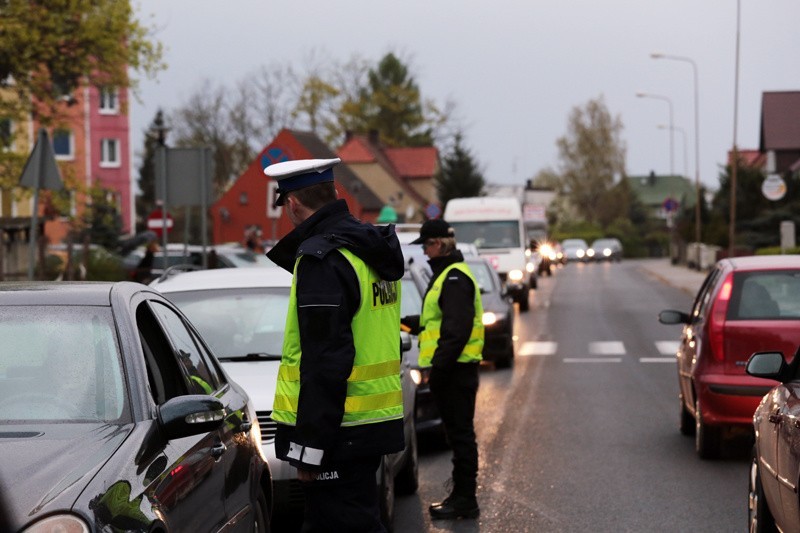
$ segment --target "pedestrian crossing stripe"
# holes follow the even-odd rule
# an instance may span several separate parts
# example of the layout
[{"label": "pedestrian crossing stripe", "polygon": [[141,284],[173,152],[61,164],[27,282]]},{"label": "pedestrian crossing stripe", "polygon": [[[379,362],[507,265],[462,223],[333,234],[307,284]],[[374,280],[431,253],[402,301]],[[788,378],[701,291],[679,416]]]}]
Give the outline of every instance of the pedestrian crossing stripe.
[{"label": "pedestrian crossing stripe", "polygon": [[[598,363],[621,362],[622,358],[613,356],[622,356],[627,354],[623,341],[597,341],[588,343],[588,357],[565,357],[562,361],[572,363],[581,362]],[[654,346],[659,356],[649,354],[638,358],[639,362],[648,364],[655,363],[675,363],[680,341],[655,341]],[[558,343],[554,341],[526,341],[521,344],[516,353],[520,357],[552,356],[557,354],[558,348]]]}]

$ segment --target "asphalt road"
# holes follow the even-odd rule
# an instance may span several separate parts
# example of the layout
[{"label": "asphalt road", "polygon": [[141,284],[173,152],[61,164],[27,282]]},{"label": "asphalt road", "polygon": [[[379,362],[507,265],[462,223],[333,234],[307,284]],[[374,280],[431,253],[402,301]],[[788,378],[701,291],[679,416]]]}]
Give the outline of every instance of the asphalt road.
[{"label": "asphalt road", "polygon": [[443,485],[450,472],[450,452],[428,445],[421,455],[419,493],[397,499],[395,529],[399,532],[435,531],[484,532],[665,531],[738,531],[746,528],[749,441],[730,441],[730,450],[721,461],[702,461],[695,455],[693,439],[678,433],[677,381],[674,354],[680,328],[658,324],[657,312],[665,308],[690,309],[691,295],[642,270],[642,262],[624,261],[619,264],[572,264],[557,270],[553,277],[541,279],[528,313],[517,314],[517,362],[512,369],[496,371],[488,365],[482,368],[476,422],[480,452],[479,497],[481,519],[430,522],[426,506],[447,494]]}]

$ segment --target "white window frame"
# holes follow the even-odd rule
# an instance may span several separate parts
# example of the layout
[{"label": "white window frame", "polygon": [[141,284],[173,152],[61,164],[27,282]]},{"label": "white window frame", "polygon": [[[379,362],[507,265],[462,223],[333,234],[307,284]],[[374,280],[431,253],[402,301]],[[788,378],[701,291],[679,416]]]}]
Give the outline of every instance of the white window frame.
[{"label": "white window frame", "polygon": [[99,90],[99,113],[106,115],[114,115],[119,114],[120,109],[119,106],[119,92],[117,88],[101,87]]},{"label": "white window frame", "polygon": [[[119,139],[113,138],[103,138],[101,141],[101,152],[100,167],[105,168],[116,168],[121,166],[121,144]],[[113,152],[115,159],[110,159]],[[112,145],[114,147],[112,152]]]},{"label": "white window frame", "polygon": [[69,154],[60,154],[56,153],[54,157],[58,160],[74,160],[75,156],[75,137],[73,132],[71,129],[57,128],[53,130],[51,137],[53,146],[55,143],[55,134],[58,132],[64,132],[68,134],[69,150]]}]

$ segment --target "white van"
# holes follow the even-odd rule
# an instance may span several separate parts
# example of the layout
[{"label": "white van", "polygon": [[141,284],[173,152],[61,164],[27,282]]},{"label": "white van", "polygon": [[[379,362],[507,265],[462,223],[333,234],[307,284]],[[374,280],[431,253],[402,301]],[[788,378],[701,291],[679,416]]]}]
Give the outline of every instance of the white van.
[{"label": "white van", "polygon": [[536,287],[535,266],[526,253],[526,237],[520,201],[512,197],[474,197],[453,199],[447,203],[443,218],[454,228],[456,240],[460,242],[473,243],[481,256],[486,258],[497,270],[504,282],[509,295],[518,303],[521,311],[526,311],[529,307],[529,290]]}]

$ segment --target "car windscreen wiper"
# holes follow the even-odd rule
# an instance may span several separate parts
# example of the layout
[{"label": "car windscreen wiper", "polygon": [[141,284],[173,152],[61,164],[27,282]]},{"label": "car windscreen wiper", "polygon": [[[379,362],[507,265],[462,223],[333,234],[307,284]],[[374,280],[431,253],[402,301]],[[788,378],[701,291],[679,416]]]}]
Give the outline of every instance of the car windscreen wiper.
[{"label": "car windscreen wiper", "polygon": [[264,353],[249,353],[249,354],[238,356],[229,356],[219,357],[219,361],[247,361],[262,360],[277,361],[281,359],[281,355],[272,354]]}]

